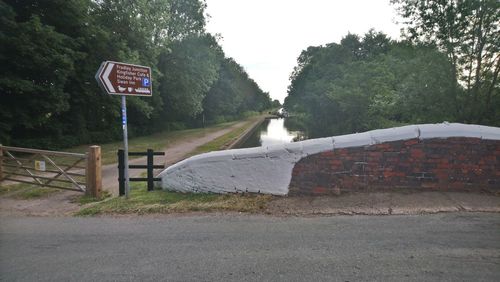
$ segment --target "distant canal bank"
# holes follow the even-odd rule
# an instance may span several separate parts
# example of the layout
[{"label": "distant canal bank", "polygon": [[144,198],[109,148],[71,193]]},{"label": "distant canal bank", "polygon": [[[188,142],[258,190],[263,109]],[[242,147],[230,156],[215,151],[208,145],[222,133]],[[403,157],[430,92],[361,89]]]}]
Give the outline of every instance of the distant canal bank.
[{"label": "distant canal bank", "polygon": [[303,132],[299,131],[293,131],[288,129],[286,125],[285,118],[271,118],[263,121],[246,139],[243,143],[237,146],[237,148],[246,148],[264,146],[274,145],[279,144],[288,143],[305,139]]}]

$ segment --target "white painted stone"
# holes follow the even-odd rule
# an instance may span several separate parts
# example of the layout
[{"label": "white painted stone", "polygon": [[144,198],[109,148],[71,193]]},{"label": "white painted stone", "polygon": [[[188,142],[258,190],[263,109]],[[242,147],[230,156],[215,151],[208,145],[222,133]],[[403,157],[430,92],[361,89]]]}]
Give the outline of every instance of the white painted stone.
[{"label": "white painted stone", "polygon": [[369,131],[373,144],[377,144],[387,142],[402,140],[406,140],[415,138],[419,138],[420,132],[418,126],[414,125],[409,125],[411,126],[406,126],[394,128],[382,129]]},{"label": "white painted stone", "polygon": [[325,138],[312,139],[308,140],[300,141],[301,144],[302,142],[302,155],[306,156],[309,155],[327,151],[329,151],[333,150],[334,146],[334,141],[332,137],[327,137]]},{"label": "white painted stone", "polygon": [[335,149],[339,148],[356,147],[365,146],[374,144],[369,132],[365,132],[363,133],[358,133],[339,136],[337,136],[333,137],[334,143],[334,147]]},{"label": "white painted stone", "polygon": [[223,193],[246,192],[282,195],[288,194],[288,188],[291,178],[294,165],[301,159],[309,155],[333,150],[339,148],[359,147],[386,142],[416,138],[425,139],[433,138],[466,137],[480,138],[492,140],[500,140],[500,128],[452,123],[444,123],[440,124],[431,124],[413,125],[394,128],[375,130],[362,133],[315,139],[292,143],[261,147],[212,152],[191,157],[169,167],[158,175],[162,178],[161,188],[184,192],[204,192]]},{"label": "white painted stone", "polygon": [[231,153],[235,150],[227,150],[223,151],[214,151],[203,154],[197,155],[191,157],[192,160],[201,159],[202,159],[207,162],[212,162],[229,160],[234,158],[233,154]]},{"label": "white painted stone", "polygon": [[289,143],[287,144],[281,144],[269,146],[267,148],[267,152],[266,154],[268,158],[281,159],[281,160],[289,162],[293,164],[295,163],[302,158],[303,158],[302,146],[300,146],[300,150],[296,150],[299,148],[293,147],[289,150],[287,146],[294,143]]},{"label": "white painted stone", "polygon": [[496,127],[482,126],[480,126],[481,138],[487,140],[500,140],[500,129]]},{"label": "white painted stone", "polygon": [[284,149],[288,151],[291,155],[292,154],[302,155],[303,151],[303,143],[305,142],[294,142],[292,143],[288,143],[284,145]]},{"label": "white painted stone", "polygon": [[440,124],[427,124],[417,125],[420,130],[420,139],[440,138],[461,137],[481,138],[481,133],[480,128],[483,126],[476,125],[472,125],[456,123],[449,123],[445,122]]},{"label": "white painted stone", "polygon": [[[284,195],[288,194],[288,185],[291,179],[291,172],[295,163],[299,158],[290,157],[286,150],[281,150],[282,154],[276,154],[271,157],[260,154],[252,149],[247,158],[243,158],[244,152],[235,154],[238,158],[225,160],[221,159],[216,161],[204,161],[200,159],[187,159],[180,165],[174,165],[168,168],[159,175],[162,179],[162,188],[185,192],[212,192],[219,193],[248,192],[269,194]],[[264,152],[265,148],[259,148]]]},{"label": "white painted stone", "polygon": [[265,147],[266,156],[270,158],[278,158],[285,155],[290,155],[289,151],[286,150],[284,144],[276,144],[278,145],[273,145]]},{"label": "white painted stone", "polygon": [[233,159],[237,160],[238,159],[260,158],[265,158],[266,156],[266,148],[262,147],[256,147],[252,148],[248,148],[243,150],[241,149],[231,150],[233,153]]}]

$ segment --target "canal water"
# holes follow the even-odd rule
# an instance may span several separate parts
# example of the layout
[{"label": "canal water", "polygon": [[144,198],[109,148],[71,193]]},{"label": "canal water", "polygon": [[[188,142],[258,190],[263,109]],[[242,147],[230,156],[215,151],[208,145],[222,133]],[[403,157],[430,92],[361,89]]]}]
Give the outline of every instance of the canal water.
[{"label": "canal water", "polygon": [[294,142],[295,141],[302,140],[305,136],[299,131],[292,131],[286,128],[285,122],[285,118],[277,118],[275,119],[268,119],[263,122],[243,144],[238,147],[241,148],[246,148],[264,146]]}]

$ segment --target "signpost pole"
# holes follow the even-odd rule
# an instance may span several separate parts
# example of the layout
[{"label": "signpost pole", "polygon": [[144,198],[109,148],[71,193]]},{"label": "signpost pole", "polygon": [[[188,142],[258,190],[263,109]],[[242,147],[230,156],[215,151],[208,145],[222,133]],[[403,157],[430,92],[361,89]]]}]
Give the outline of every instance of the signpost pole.
[{"label": "signpost pole", "polygon": [[129,196],[129,190],[130,192],[129,183],[129,175],[128,154],[128,142],[127,123],[127,119],[126,102],[126,98],[123,94],[121,97],[122,111],[122,124],[123,128],[124,146],[124,167],[125,189],[125,196],[128,200]]},{"label": "signpost pole", "polygon": [[126,95],[131,96],[141,96],[152,97],[152,86],[151,82],[152,74],[150,67],[136,65],[110,61],[105,61],[100,66],[95,76],[99,86],[109,95],[121,95],[123,138],[124,136],[124,144],[123,169],[125,197],[128,199],[130,194],[129,177],[128,152],[127,120],[126,105]]}]

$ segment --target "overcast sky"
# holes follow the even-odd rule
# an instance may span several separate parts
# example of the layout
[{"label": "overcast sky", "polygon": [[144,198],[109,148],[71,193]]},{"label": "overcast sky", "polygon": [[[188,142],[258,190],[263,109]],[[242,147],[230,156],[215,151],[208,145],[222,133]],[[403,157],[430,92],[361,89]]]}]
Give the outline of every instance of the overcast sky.
[{"label": "overcast sky", "polygon": [[341,38],[349,32],[362,35],[371,28],[384,32],[393,38],[398,38],[400,27],[396,23],[396,13],[388,0],[207,0],[207,12],[210,17],[207,24],[207,29],[211,34],[219,33],[223,38],[221,44],[226,55],[233,58],[245,68],[251,78],[255,80],[264,91],[269,92],[271,97],[282,101],[286,97],[289,78],[300,52],[310,46],[316,46],[332,42],[340,42]]}]

